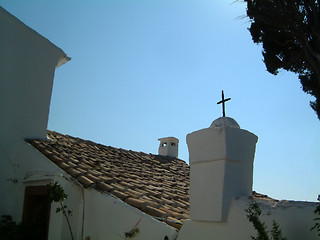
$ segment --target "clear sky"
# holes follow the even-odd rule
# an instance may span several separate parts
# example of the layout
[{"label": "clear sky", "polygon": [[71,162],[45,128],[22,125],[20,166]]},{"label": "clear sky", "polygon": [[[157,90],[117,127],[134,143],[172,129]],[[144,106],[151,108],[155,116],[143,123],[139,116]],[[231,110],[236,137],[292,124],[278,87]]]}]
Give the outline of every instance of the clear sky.
[{"label": "clear sky", "polygon": [[232,4],[233,0],[163,0],[159,1],[135,0],[57,0],[53,1],[39,0],[0,0],[1,6],[65,51],[73,59],[56,70],[49,116],[48,129],[115,147],[156,154],[158,150],[158,138],[172,136],[177,137],[180,141],[178,157],[188,162],[188,151],[186,143],[186,134],[209,126],[213,120],[221,116],[221,106],[216,104],[220,100],[222,88],[226,97],[233,98],[226,105],[226,115],[235,119],[241,127],[254,133],[259,137],[256,152],[254,175],[254,190],[278,199],[287,199],[315,201],[320,191],[320,122],[308,104],[312,97],[302,92],[299,81],[295,75],[283,71],[277,77],[268,73],[262,60],[261,47],[254,44],[247,29],[249,25],[248,19],[244,19],[246,4],[238,2]]}]

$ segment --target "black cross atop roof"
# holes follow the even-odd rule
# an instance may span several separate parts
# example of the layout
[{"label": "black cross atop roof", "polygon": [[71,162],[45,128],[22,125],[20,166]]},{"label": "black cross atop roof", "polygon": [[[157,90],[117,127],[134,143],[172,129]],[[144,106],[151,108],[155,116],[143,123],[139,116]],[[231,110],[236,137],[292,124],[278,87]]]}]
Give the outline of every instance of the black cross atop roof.
[{"label": "black cross atop roof", "polygon": [[222,89],[222,100],[218,102],[217,103],[217,104],[221,104],[222,103],[223,117],[225,117],[225,102],[229,101],[230,100],[232,99],[230,98],[224,99],[224,92]]}]

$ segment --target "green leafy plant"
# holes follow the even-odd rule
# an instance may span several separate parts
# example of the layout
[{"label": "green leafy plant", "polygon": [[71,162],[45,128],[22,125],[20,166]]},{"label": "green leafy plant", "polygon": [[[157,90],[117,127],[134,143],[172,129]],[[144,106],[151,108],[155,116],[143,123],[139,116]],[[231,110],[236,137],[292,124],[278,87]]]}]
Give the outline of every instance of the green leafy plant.
[{"label": "green leafy plant", "polygon": [[117,235],[122,238],[124,239],[133,238],[138,234],[140,230],[139,229],[137,226],[138,226],[141,221],[143,217],[143,215],[130,231],[124,233],[124,236],[122,236],[118,234]]},{"label": "green leafy plant", "polygon": [[267,227],[265,223],[260,220],[261,210],[259,206],[256,202],[252,202],[254,203],[250,204],[249,208],[244,211],[246,211],[248,220],[252,223],[257,232],[258,236],[257,237],[251,236],[251,239],[254,240],[286,240],[286,238],[282,236],[282,233],[280,228],[278,224],[273,219],[273,222],[271,232],[271,238],[269,238]]},{"label": "green leafy plant", "polygon": [[277,224],[277,222],[273,220],[272,228],[271,232],[272,238],[270,239],[279,240],[286,240],[286,238],[282,236],[282,234],[279,224]]},{"label": "green leafy plant", "polygon": [[139,234],[139,228],[134,228],[128,232],[125,232],[125,238],[133,238],[138,232]]},{"label": "green leafy plant", "polygon": [[[319,237],[320,235],[320,202],[319,202],[315,210],[314,209],[314,213],[318,215],[318,217],[314,218],[315,223],[313,227],[312,226],[311,230],[315,230],[317,233]],[[320,195],[318,195],[318,201],[320,201]]]},{"label": "green leafy plant", "polygon": [[51,183],[47,184],[47,189],[50,202],[55,202],[59,203],[60,206],[56,208],[56,213],[62,212],[62,213],[66,219],[72,240],[74,240],[74,238],[71,227],[69,217],[72,216],[72,211],[67,209],[67,207],[63,202],[66,198],[67,200],[67,196],[64,191],[63,187],[56,182],[55,183]]},{"label": "green leafy plant", "polygon": [[250,237],[255,240],[268,240],[269,238],[267,232],[266,226],[264,222],[261,222],[261,220],[259,218],[261,214],[261,210],[257,203],[253,202],[255,203],[250,204],[249,208],[246,211],[248,220],[252,223],[258,234],[258,237],[252,237],[254,236]]}]

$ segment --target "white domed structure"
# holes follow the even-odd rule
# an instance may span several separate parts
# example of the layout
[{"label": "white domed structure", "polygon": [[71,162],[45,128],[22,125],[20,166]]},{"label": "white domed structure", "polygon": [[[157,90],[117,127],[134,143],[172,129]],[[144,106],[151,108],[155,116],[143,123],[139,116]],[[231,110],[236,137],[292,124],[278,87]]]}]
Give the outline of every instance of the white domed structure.
[{"label": "white domed structure", "polygon": [[212,127],[221,128],[230,127],[239,128],[240,130],[240,127],[238,123],[232,118],[228,117],[221,117],[213,121],[211,125],[210,124],[210,128]]}]

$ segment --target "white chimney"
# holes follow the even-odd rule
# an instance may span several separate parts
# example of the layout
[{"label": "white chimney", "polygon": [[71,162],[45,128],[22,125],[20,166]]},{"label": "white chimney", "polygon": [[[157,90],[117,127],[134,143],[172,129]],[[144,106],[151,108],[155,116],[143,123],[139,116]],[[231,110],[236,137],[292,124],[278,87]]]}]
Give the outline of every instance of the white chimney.
[{"label": "white chimney", "polygon": [[174,157],[178,158],[178,147],[179,141],[177,138],[173,137],[167,137],[165,138],[161,138],[157,139],[160,141],[159,149],[158,153],[160,154],[158,155]]},{"label": "white chimney", "polygon": [[237,122],[233,119],[228,117],[222,117],[215,120],[209,128],[196,131],[187,135],[187,141],[189,152],[190,176],[190,217],[192,220],[205,221],[226,221],[230,204],[232,199],[239,196],[252,196],[253,168],[253,163],[257,136],[245,130],[241,129]]}]

